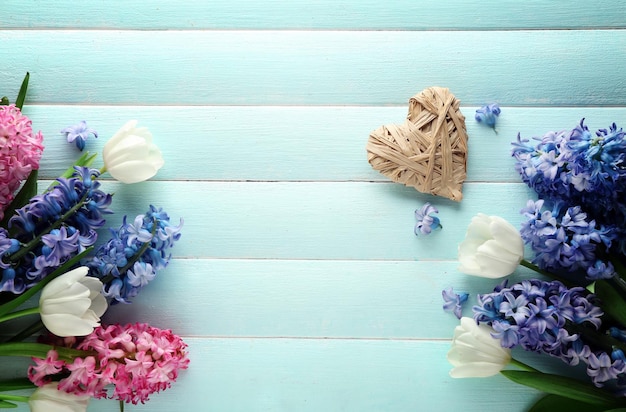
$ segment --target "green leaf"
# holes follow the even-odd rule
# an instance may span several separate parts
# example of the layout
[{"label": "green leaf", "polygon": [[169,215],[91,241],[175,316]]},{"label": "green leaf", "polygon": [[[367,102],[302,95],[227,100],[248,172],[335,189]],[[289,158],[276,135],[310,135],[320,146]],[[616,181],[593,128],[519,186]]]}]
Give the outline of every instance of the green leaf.
[{"label": "green leaf", "polygon": [[55,347],[47,344],[18,342],[20,343],[6,343],[0,344],[0,356],[12,356],[31,357],[35,357],[45,359],[47,352]]},{"label": "green leaf", "polygon": [[72,361],[76,357],[91,355],[91,352],[74,349],[63,347],[58,347],[46,344],[26,342],[18,342],[16,343],[4,343],[0,344],[0,356],[33,357],[45,359],[49,350],[54,349],[57,353],[60,360]]},{"label": "green leaf", "polygon": [[37,194],[37,188],[38,170],[32,170],[22,187],[15,196],[13,200],[5,210],[3,219],[0,222],[0,227],[7,228],[9,219],[13,216],[14,212],[28,203],[31,198]]},{"label": "green leaf", "polygon": [[624,327],[626,327],[626,303],[617,289],[611,285],[607,280],[597,280],[595,287],[595,294],[602,302],[602,308],[606,314],[610,316]]},{"label": "green leaf", "polygon": [[[76,160],[76,162],[65,171],[60,177],[64,178],[68,178],[72,176],[75,171],[74,166],[88,167],[91,165],[98,155],[98,153],[93,153],[85,152],[80,158]],[[51,186],[56,185],[54,181]]]},{"label": "green leaf", "polygon": [[504,370],[500,372],[506,377],[514,382],[548,393],[590,404],[601,405],[613,407],[616,406],[617,399],[612,394],[594,386],[565,376],[535,372],[515,370]]},{"label": "green leaf", "polygon": [[17,408],[18,406],[17,404],[10,402],[2,400],[0,400],[0,408],[7,408],[5,409],[12,408]]},{"label": "green leaf", "polygon": [[556,395],[550,394],[538,400],[527,412],[606,412],[606,406],[602,405],[592,405],[575,400]]},{"label": "green leaf", "polygon": [[10,104],[10,102],[8,98],[9,97],[3,96],[4,97],[0,98],[0,105],[5,105],[5,106]]},{"label": "green leaf", "polygon": [[33,389],[37,387],[27,378],[16,378],[10,380],[0,381],[0,392],[16,390],[29,389]]},{"label": "green leaf", "polygon": [[29,81],[30,74],[27,72],[25,77],[21,85],[15,104],[20,110],[22,109],[25,99]]}]

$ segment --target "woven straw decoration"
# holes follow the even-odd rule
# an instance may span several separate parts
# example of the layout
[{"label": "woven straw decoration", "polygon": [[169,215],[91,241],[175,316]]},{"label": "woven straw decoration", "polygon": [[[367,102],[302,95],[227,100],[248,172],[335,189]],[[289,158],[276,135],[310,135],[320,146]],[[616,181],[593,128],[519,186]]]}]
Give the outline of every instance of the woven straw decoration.
[{"label": "woven straw decoration", "polygon": [[464,117],[459,109],[460,102],[447,88],[431,87],[410,98],[407,120],[401,125],[385,125],[371,132],[367,145],[368,160],[374,169],[396,182],[411,186],[421,192],[446,197],[455,201],[462,201],[462,185],[466,177],[467,147],[467,135]]}]

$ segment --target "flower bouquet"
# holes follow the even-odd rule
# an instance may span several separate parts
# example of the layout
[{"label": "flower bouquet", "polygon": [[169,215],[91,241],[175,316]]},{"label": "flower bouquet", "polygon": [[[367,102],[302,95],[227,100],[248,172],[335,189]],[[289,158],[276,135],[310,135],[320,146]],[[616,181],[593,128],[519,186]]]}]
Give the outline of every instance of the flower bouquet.
[{"label": "flower bouquet", "polygon": [[[15,408],[18,402],[27,402],[32,411],[86,411],[90,397],[118,399],[122,410],[124,402],[143,403],[154,393],[168,388],[189,362],[185,343],[170,331],[140,323],[105,325],[99,321],[110,305],[130,302],[169,262],[172,248],[180,236],[182,224],[173,224],[165,211],[151,205],[146,212],[132,219],[124,218],[120,227],[105,231],[106,216],[112,213],[113,194],[105,192],[100,177],[106,173],[122,183],[137,183],[153,177],[164,162],[147,129],[137,127],[135,121],[128,122],[104,145],[102,169],[91,168],[98,154],[85,153],[63,174],[38,194],[38,167],[44,150],[42,133],[32,131],[32,122],[22,111],[29,80],[28,73],[13,104],[5,96],[0,103],[0,323],[0,356],[32,357],[33,363],[21,378],[0,379],[0,408]],[[60,132],[82,151],[86,138],[97,133],[81,122]],[[8,392],[33,389],[28,396]]]},{"label": "flower bouquet", "polygon": [[[526,219],[519,230],[500,217],[479,214],[471,220],[466,237],[459,246],[460,271],[467,274],[496,279],[510,275],[520,265],[534,270],[538,276],[509,285],[506,280],[495,287],[493,292],[478,295],[472,318],[462,317],[461,306],[467,299],[467,293],[454,293],[451,288],[444,291],[445,309],[455,312],[461,321],[455,331],[448,359],[453,366],[451,377],[485,377],[500,373],[515,382],[543,391],[547,394],[531,407],[529,411],[626,411],[626,134],[614,124],[593,134],[582,121],[575,128],[546,134],[531,141],[518,137],[512,149],[516,169],[523,181],[536,192],[538,200],[529,200],[521,212]],[[559,359],[571,368],[564,374],[545,373],[512,357],[512,351],[518,348]],[[524,257],[526,250],[533,256],[528,261]]]}]

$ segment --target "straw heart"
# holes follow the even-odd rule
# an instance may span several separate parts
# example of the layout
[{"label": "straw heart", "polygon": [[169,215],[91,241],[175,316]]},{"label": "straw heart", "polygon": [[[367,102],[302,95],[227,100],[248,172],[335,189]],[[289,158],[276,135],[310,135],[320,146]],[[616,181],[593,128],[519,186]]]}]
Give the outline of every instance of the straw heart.
[{"label": "straw heart", "polygon": [[466,177],[467,149],[467,135],[464,117],[459,109],[460,102],[447,88],[431,87],[412,97],[409,102],[409,110],[407,118],[403,124],[384,125],[371,133],[367,144],[368,160],[373,168],[392,180],[412,187],[421,192],[444,197],[457,201],[462,199],[462,185]]}]

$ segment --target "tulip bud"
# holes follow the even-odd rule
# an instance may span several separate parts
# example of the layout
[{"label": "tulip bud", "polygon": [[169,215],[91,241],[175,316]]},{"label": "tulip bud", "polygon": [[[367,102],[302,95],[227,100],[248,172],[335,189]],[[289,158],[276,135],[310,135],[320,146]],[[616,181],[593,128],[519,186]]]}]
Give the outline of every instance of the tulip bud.
[{"label": "tulip bud", "polygon": [[458,247],[459,271],[471,275],[489,278],[498,278],[506,276],[514,272],[522,260],[524,251],[524,244],[520,234],[516,228],[505,220],[497,216],[488,216],[481,213],[472,218],[465,239]]},{"label": "tulip bud", "polygon": [[75,336],[85,336],[91,333],[95,327],[100,326],[100,318],[107,309],[106,299],[101,295],[102,284],[99,279],[87,276],[88,268],[84,266],[70,271],[54,279],[43,288],[40,298],[39,307],[42,322],[49,331],[60,337]]},{"label": "tulip bud", "polygon": [[158,147],[152,143],[152,134],[144,127],[136,128],[137,120],[131,120],[124,125],[112,138],[108,140],[103,149],[104,169],[110,173],[113,178],[126,184],[141,182],[146,180],[154,176],[164,163],[161,153]]},{"label": "tulip bud", "polygon": [[507,365],[511,362],[511,353],[510,349],[501,347],[500,339],[492,337],[493,330],[491,327],[483,324],[478,324],[472,318],[464,317],[461,320],[460,325],[455,328],[452,343],[452,347],[447,355],[447,359],[454,367],[450,372],[450,376],[454,378],[483,377],[493,376],[498,373]]}]

